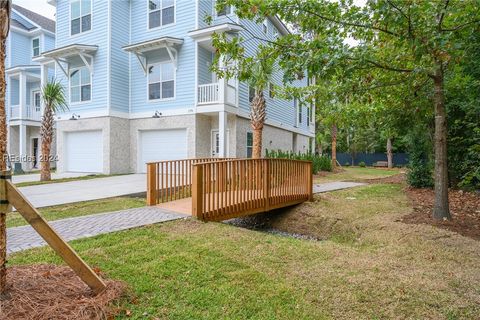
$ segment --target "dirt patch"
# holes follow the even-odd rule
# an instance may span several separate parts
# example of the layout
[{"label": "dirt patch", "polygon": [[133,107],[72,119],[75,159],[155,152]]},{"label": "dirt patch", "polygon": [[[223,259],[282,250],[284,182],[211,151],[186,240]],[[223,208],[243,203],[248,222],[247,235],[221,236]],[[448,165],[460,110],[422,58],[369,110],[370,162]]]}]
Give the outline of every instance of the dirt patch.
[{"label": "dirt patch", "polygon": [[449,200],[450,212],[452,216],[452,221],[440,221],[433,219],[432,215],[434,198],[434,192],[430,189],[418,189],[406,187],[405,191],[412,202],[413,212],[406,216],[401,220],[406,223],[417,224],[421,223],[428,224],[443,228],[480,241],[480,193],[466,192],[459,190],[449,190]]},{"label": "dirt patch", "polygon": [[365,179],[360,179],[354,181],[356,182],[360,182],[372,184],[374,183],[389,184],[401,184],[405,182],[405,173],[402,173],[398,174],[381,178]]},{"label": "dirt patch", "polygon": [[118,312],[112,306],[112,302],[120,298],[126,286],[122,282],[106,280],[107,290],[94,297],[91,291],[74,273],[69,267],[42,264],[27,266],[14,266],[7,269],[7,297],[0,301],[0,319],[103,319],[112,318]]}]

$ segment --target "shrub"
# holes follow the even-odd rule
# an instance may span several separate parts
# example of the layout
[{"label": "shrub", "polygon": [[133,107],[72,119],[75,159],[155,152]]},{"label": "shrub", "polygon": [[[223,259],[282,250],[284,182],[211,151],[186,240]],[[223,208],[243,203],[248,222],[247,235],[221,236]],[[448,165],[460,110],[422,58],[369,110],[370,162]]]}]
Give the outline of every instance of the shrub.
[{"label": "shrub", "polygon": [[327,156],[320,156],[310,153],[299,153],[287,152],[280,150],[274,151],[276,150],[266,150],[266,158],[290,159],[295,160],[299,160],[312,161],[313,169],[313,173],[315,174],[321,171],[332,171],[331,158]]},{"label": "shrub", "polygon": [[412,132],[409,137],[408,142],[409,160],[407,176],[407,183],[411,186],[418,188],[429,188],[433,187],[433,180],[432,171],[433,167],[429,157],[429,144],[424,132]]},{"label": "shrub", "polygon": [[362,162],[359,162],[359,166],[362,167],[366,167],[366,165],[364,161],[360,161]]}]

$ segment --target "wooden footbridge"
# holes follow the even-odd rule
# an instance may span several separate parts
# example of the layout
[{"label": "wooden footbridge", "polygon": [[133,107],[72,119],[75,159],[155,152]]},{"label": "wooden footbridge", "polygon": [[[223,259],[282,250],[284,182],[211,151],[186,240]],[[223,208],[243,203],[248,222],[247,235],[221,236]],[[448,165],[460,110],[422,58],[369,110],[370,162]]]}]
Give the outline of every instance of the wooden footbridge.
[{"label": "wooden footbridge", "polygon": [[218,221],[263,212],[304,202],[312,199],[312,163],[307,161],[280,159],[235,159],[208,158],[204,159],[190,159],[147,163],[147,204],[151,206],[156,205],[175,211],[190,214],[204,221]]}]

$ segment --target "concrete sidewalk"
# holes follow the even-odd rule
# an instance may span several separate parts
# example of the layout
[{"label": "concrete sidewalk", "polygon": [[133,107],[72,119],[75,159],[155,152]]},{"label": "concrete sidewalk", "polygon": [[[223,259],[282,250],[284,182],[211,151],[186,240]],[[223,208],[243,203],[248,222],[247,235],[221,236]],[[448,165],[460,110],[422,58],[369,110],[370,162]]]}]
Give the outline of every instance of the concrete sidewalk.
[{"label": "concrete sidewalk", "polygon": [[[31,182],[39,181],[40,179],[40,173],[32,173],[34,174],[30,174],[14,175],[12,177],[12,182],[16,184],[18,183]],[[96,173],[53,173],[51,174],[52,180],[67,178],[69,178],[80,177],[89,175],[93,175]]]},{"label": "concrete sidewalk", "polygon": [[314,184],[313,187],[313,193],[320,193],[327,192],[344,189],[360,186],[366,185],[366,183],[347,182],[343,181],[337,181],[333,182],[318,184]]},{"label": "concrete sidewalk", "polygon": [[38,208],[49,206],[85,201],[94,200],[146,192],[146,174],[131,174],[86,180],[74,181],[22,187],[18,188],[33,205]]},{"label": "concrete sidewalk", "polygon": [[[77,217],[53,221],[48,223],[67,241],[77,239],[91,237],[101,234],[109,233],[162,222],[185,218],[189,216],[171,212],[157,207],[143,207],[113,212]],[[7,228],[7,253],[11,253],[37,247],[46,246],[45,242],[31,226],[23,226],[19,227]]]}]

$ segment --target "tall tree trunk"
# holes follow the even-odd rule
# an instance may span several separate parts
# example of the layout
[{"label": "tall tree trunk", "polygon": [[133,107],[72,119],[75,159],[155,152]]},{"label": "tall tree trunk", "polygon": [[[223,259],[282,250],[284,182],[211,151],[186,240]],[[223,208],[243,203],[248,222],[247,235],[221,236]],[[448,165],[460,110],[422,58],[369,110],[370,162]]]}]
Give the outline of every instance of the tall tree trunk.
[{"label": "tall tree trunk", "polygon": [[387,156],[388,168],[393,168],[393,157],[392,144],[392,140],[389,136],[389,138],[387,138]]},{"label": "tall tree trunk", "polygon": [[[7,142],[7,131],[5,105],[6,89],[5,68],[6,40],[9,32],[10,2],[8,1],[2,1],[0,4],[0,170],[6,170]],[[0,212],[0,300],[6,292],[6,212]]]},{"label": "tall tree trunk", "polygon": [[332,166],[334,169],[337,165],[336,149],[337,141],[337,128],[336,124],[333,124],[332,127],[331,131],[332,139]]},{"label": "tall tree trunk", "polygon": [[264,96],[262,91],[257,90],[254,98],[251,104],[251,114],[250,112],[251,120],[251,124],[253,131],[253,143],[252,158],[262,158],[262,136],[263,130],[266,114],[266,109]]},{"label": "tall tree trunk", "polygon": [[54,124],[53,113],[50,106],[46,105],[45,107],[44,114],[42,121],[41,130],[41,157],[40,161],[41,165],[41,172],[40,181],[47,181],[51,180],[50,163],[50,157],[51,145],[53,137],[53,130]]},{"label": "tall tree trunk", "polygon": [[448,188],[447,146],[447,131],[446,114],[444,94],[444,80],[443,67],[441,63],[438,63],[437,69],[433,78],[434,82],[435,126],[434,142],[435,156],[434,183],[435,197],[434,202],[433,217],[436,219],[452,219],[449,211]]}]

